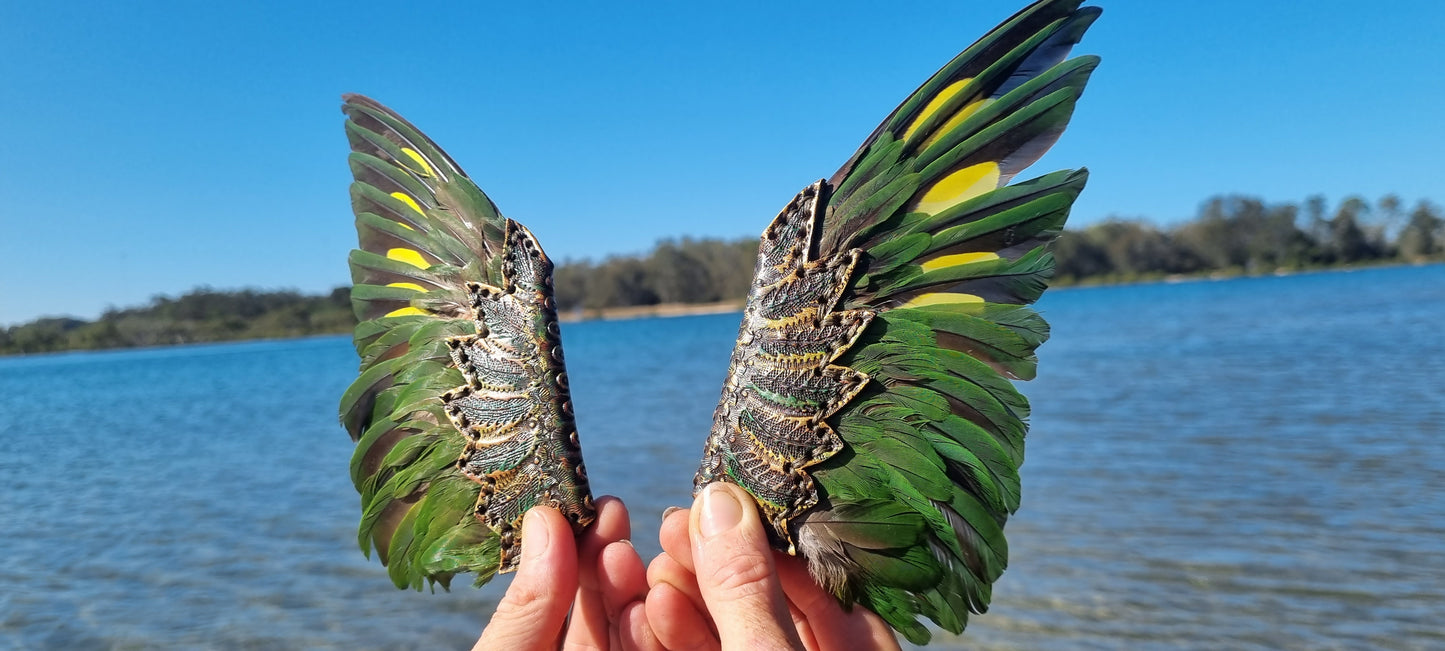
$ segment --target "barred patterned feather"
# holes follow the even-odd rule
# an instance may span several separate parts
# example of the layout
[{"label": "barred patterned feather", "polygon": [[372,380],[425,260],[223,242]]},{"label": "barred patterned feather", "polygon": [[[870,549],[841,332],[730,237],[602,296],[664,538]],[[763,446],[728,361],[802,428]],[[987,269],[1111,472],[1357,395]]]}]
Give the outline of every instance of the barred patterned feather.
[{"label": "barred patterned feather", "polygon": [[776,547],[806,557],[813,576],[844,603],[862,603],[917,644],[930,639],[919,614],[956,633],[989,604],[992,584],[1008,564],[1003,525],[1020,504],[1019,474],[1029,405],[1009,381],[1034,377],[1034,351],[1048,336],[1047,324],[1028,307],[1045,289],[1054,264],[1045,246],[1057,235],[1086,179],[1084,170],[1059,172],[1009,186],[1014,176],[1041,156],[1061,134],[1098,59],[1065,59],[1100,11],[1077,0],[1040,0],[1004,22],[937,72],[895,110],[832,178],[807,187],[766,228],[737,346],[694,486],[729,480],[750,491],[771,524]]},{"label": "barred patterned feather", "polygon": [[447,586],[455,573],[474,572],[479,583],[515,568],[521,547],[519,519],[534,504],[557,506],[579,530],[595,517],[572,415],[552,295],[552,265],[528,229],[502,217],[493,204],[442,150],[404,119],[369,98],[349,94],[343,102],[354,182],[351,191],[360,247],[350,255],[360,375],[341,398],[341,418],[357,445],[350,472],[363,501],[358,543],[368,555],[374,547],[396,586],[420,588],[432,580]]}]

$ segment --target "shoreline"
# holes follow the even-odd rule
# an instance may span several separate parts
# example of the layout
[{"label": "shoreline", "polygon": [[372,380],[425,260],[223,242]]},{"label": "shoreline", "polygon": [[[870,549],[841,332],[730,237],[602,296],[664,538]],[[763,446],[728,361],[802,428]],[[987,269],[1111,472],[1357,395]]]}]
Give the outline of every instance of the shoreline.
[{"label": "shoreline", "polygon": [[700,315],[722,314],[742,311],[744,303],[742,299],[707,303],[661,303],[652,305],[600,308],[588,310],[579,309],[558,313],[559,321],[565,323],[597,321],[630,320],[644,318],[665,318]]},{"label": "shoreline", "polygon": [[[1368,263],[1293,269],[1282,268],[1251,273],[1240,270],[1218,270],[1193,274],[1182,274],[1060,282],[1051,283],[1050,292],[1092,288],[1140,285],[1213,282],[1242,278],[1265,278],[1400,267],[1425,267],[1445,264],[1441,259],[1409,262],[1395,260],[1374,264]],[[558,313],[559,322],[576,323],[591,321],[614,321],[721,314],[742,312],[745,300],[739,300],[705,303],[665,303],[643,306],[613,307],[587,310],[577,309]],[[278,341],[350,335],[350,331],[316,332],[278,337],[260,337],[179,342],[135,347],[67,348],[47,351],[0,353],[0,359],[87,352],[150,350],[187,346],[249,342]]]},{"label": "shoreline", "polygon": [[1066,281],[1051,280],[1048,288],[1049,292],[1071,289],[1157,284],[1176,284],[1198,282],[1214,282],[1245,278],[1287,277],[1320,273],[1345,272],[1401,267],[1423,267],[1445,264],[1445,260],[1433,259],[1417,261],[1405,261],[1393,260],[1372,264],[1367,262],[1337,265],[1291,268],[1281,267],[1273,269],[1251,272],[1240,269],[1207,271],[1185,274],[1145,274],[1129,277],[1103,277],[1095,276]]}]

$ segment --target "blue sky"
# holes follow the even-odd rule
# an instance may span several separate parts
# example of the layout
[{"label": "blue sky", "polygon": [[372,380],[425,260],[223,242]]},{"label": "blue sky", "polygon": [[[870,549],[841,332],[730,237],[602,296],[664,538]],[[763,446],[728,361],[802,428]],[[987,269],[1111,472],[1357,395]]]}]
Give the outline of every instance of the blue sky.
[{"label": "blue sky", "polygon": [[[0,249],[0,325],[63,313],[92,319],[108,306],[127,307],[202,285],[324,291],[348,281],[344,258],[353,243],[339,94],[366,93],[397,109],[441,143],[510,216],[528,224],[555,260],[645,251],[660,237],[754,235],[805,184],[833,173],[887,112],[930,73],[1024,3],[990,0],[895,5],[887,14],[878,3],[430,3],[396,3],[10,2],[0,6]],[[1386,3],[1113,0],[1077,52],[1105,58],[1063,140],[1031,172],[1088,166],[1093,174],[1070,223],[1079,226],[1116,214],[1167,223],[1191,217],[1202,199],[1219,193],[1244,193],[1284,202],[1323,192],[1333,203],[1350,194],[1443,200],[1441,152],[1445,150],[1445,73],[1440,70],[1445,3],[1399,0]]]}]

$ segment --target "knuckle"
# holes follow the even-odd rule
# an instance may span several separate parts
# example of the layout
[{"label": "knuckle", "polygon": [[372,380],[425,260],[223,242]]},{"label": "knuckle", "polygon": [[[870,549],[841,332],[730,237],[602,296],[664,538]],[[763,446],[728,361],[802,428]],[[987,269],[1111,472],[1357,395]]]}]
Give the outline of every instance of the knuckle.
[{"label": "knuckle", "polygon": [[815,591],[805,591],[801,593],[786,592],[788,598],[801,612],[810,614],[828,611],[832,609],[837,609],[837,600],[829,594],[821,590]]},{"label": "knuckle", "polygon": [[730,554],[708,568],[706,572],[706,579],[721,596],[732,599],[767,593],[773,576],[770,560],[766,555],[749,550],[745,552]]},{"label": "knuckle", "polygon": [[530,622],[543,617],[546,613],[548,605],[545,594],[525,586],[514,585],[497,605],[494,618],[499,621],[511,621]]}]

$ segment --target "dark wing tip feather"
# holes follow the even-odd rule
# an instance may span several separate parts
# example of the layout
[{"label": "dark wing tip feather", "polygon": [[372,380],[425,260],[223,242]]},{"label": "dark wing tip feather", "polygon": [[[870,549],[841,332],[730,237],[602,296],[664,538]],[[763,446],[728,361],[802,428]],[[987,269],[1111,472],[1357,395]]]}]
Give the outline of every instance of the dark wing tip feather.
[{"label": "dark wing tip feather", "polygon": [[832,179],[833,189],[821,230],[819,251],[824,255],[857,245],[856,239],[909,212],[935,213],[941,208],[1008,183],[1013,176],[1036,161],[1057,139],[1073,114],[1074,104],[1098,61],[1094,57],[1064,58],[1098,12],[1077,10],[1077,2],[1036,4],[963,52],[907,98]]},{"label": "dark wing tip feather", "polygon": [[1074,16],[1065,29],[1060,30],[1062,40],[1072,47],[1102,11],[1095,7],[1079,8],[1084,0],[1045,0],[1023,8],[961,52],[926,80],[895,108],[873,131],[853,155],[828,181],[837,188],[885,132],[898,136],[906,125],[922,111],[928,100],[949,84],[976,74],[1034,34],[1050,25]]},{"label": "dark wing tip feather", "polygon": [[342,110],[350,119],[362,126],[381,125],[382,129],[371,128],[381,133],[390,133],[401,140],[393,140],[399,145],[410,145],[415,149],[426,148],[425,155],[445,162],[455,176],[466,176],[461,167],[439,146],[414,125],[399,114],[377,101],[365,95],[353,93],[342,94],[343,103]]}]

